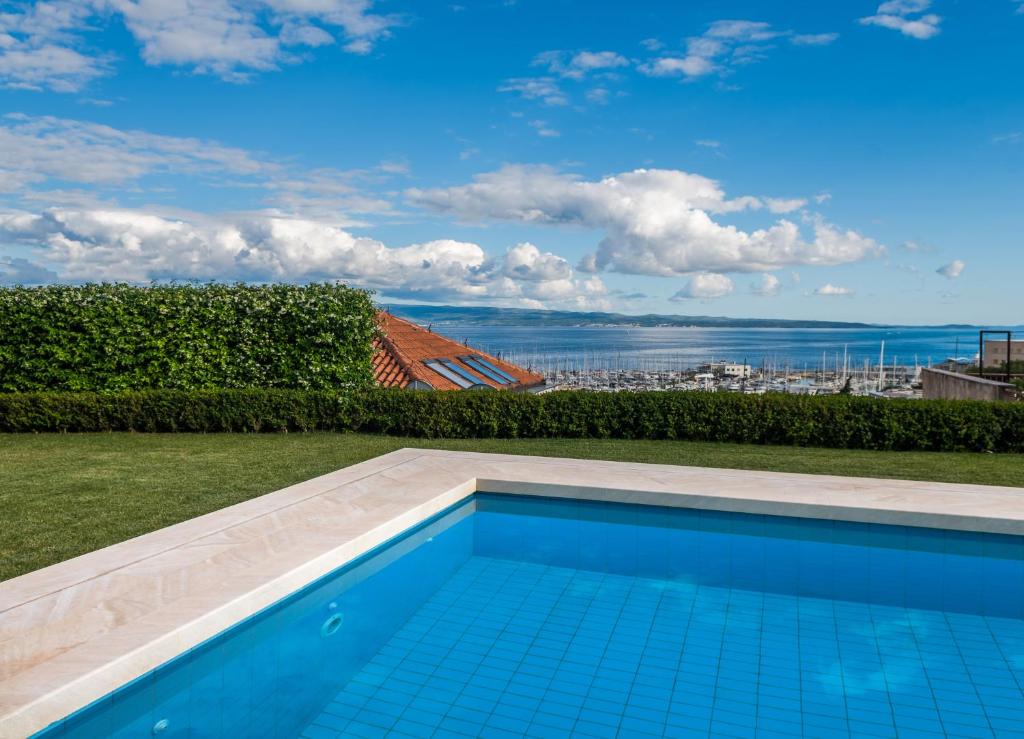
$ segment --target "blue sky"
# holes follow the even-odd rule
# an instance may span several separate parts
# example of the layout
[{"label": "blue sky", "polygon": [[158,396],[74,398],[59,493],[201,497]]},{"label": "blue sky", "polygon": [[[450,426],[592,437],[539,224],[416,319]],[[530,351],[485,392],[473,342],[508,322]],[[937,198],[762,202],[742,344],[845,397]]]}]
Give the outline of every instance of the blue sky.
[{"label": "blue sky", "polygon": [[837,3],[509,0],[411,3],[394,0],[54,0],[0,5],[0,282],[199,279],[274,281],[338,279],[376,290],[382,302],[419,302],[921,323],[1020,323],[1024,266],[1024,3],[1012,0],[847,0]]}]

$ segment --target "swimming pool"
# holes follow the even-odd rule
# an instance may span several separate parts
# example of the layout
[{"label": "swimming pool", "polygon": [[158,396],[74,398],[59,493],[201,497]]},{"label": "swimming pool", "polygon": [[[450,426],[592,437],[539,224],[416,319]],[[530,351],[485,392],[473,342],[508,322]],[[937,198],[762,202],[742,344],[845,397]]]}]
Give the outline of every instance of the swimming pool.
[{"label": "swimming pool", "polygon": [[1024,725],[1024,537],[640,505],[480,493],[42,732],[42,737],[153,736],[165,737],[510,736],[697,736],[718,735],[1011,736]]}]

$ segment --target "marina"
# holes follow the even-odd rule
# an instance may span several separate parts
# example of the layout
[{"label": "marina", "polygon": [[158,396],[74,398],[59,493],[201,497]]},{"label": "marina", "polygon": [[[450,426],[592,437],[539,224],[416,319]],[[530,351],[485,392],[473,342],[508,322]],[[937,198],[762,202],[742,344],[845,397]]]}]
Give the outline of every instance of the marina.
[{"label": "marina", "polygon": [[548,389],[627,391],[652,390],[695,390],[757,394],[777,392],[805,395],[847,394],[907,398],[921,397],[921,371],[927,367],[965,368],[976,364],[977,331],[969,328],[791,329],[700,328],[562,327],[555,328],[463,325],[446,325],[434,327],[459,341],[545,376]]}]

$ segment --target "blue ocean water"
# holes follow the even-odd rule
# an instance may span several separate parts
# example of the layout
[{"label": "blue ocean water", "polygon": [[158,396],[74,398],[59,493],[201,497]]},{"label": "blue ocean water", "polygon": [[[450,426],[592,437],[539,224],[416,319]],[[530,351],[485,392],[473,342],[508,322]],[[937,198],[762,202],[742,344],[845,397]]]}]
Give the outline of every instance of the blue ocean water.
[{"label": "blue ocean water", "polygon": [[877,366],[883,340],[887,366],[895,359],[902,365],[938,363],[955,356],[971,359],[978,351],[978,331],[970,329],[920,328],[824,329],[662,328],[438,325],[436,331],[491,353],[501,355],[522,364],[540,367],[568,359],[581,362],[586,358],[589,366],[630,368],[640,366],[652,369],[671,369],[693,367],[712,360],[745,361],[755,366],[767,364],[798,369],[820,367],[824,352],[827,365],[832,366],[846,354],[851,367],[861,368],[865,360]]},{"label": "blue ocean water", "polygon": [[1024,726],[1024,538],[692,510],[479,494],[465,504],[229,631],[47,731],[44,736],[277,737],[644,736],[1020,736]]}]

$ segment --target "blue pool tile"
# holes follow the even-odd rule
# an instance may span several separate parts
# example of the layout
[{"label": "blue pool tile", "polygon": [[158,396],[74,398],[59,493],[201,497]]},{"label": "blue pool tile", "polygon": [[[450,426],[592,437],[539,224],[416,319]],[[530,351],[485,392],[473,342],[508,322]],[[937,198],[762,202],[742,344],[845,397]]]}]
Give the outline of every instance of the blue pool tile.
[{"label": "blue pool tile", "polygon": [[[113,708],[70,718],[63,730],[127,737],[165,714],[186,734],[223,734],[231,726],[241,735],[325,738],[336,736],[605,736],[1014,736],[1024,727],[1024,539],[870,525],[536,499],[512,501],[485,495],[462,533],[464,546],[439,575],[428,558],[395,561],[405,585],[432,578],[433,586],[405,605],[403,589],[386,588],[388,568],[359,582],[359,597],[331,594],[347,616],[341,638],[324,641],[318,633],[329,599],[319,600],[273,648],[220,645],[196,653],[175,686],[156,681],[139,715],[125,717]],[[231,701],[221,699],[229,685],[238,688]]]}]

